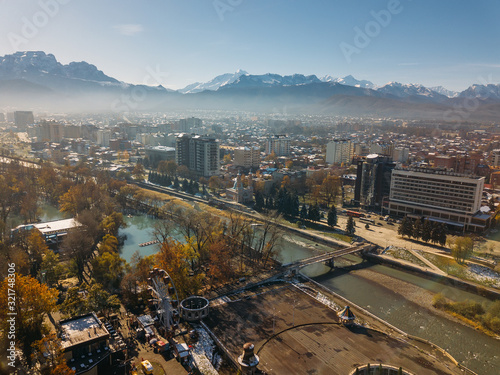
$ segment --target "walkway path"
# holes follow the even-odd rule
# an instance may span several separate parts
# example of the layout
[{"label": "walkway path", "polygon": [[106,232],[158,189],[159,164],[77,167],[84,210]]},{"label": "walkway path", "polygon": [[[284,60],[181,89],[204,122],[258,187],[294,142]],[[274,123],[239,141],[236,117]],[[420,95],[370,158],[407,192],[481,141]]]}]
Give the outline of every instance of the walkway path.
[{"label": "walkway path", "polygon": [[442,271],[442,270],[427,259],[421,255],[417,252],[412,249],[410,249],[409,252],[424,263],[429,267],[436,273],[443,275],[446,275],[446,273]]}]

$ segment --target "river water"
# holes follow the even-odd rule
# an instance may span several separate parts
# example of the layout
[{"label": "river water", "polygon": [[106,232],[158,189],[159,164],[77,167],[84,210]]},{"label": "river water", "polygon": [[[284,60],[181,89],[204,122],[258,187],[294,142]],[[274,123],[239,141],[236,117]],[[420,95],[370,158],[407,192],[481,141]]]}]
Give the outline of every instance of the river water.
[{"label": "river water", "polygon": [[[329,268],[321,264],[316,264],[303,269],[304,273],[323,285],[407,333],[426,339],[445,349],[461,363],[479,374],[500,374],[500,341],[437,314],[412,302],[403,296],[378,283],[371,282],[365,277],[360,277],[361,269],[367,270],[409,283],[417,289],[422,288],[433,293],[441,293],[448,298],[458,301],[469,299],[481,302],[489,302],[484,298],[468,292],[389,267],[366,262],[355,256],[346,256],[344,260],[341,258],[336,261],[337,272],[331,272]],[[119,233],[128,235],[122,251],[122,257],[129,261],[132,254],[138,250],[143,256],[152,254],[158,250],[158,244],[140,248],[138,244],[152,240],[152,229],[156,220],[146,216],[135,216],[125,220],[130,225]],[[281,262],[285,263],[306,258],[323,251],[332,251],[328,246],[294,236],[284,235],[281,244],[281,249],[277,257]]]}]

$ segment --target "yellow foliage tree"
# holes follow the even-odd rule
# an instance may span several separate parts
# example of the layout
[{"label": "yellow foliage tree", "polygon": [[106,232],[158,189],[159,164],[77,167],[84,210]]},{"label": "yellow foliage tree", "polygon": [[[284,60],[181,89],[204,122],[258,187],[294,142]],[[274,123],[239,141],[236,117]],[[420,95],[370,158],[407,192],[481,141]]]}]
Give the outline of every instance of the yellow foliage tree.
[{"label": "yellow foliage tree", "polygon": [[169,274],[173,281],[177,291],[179,299],[182,299],[190,295],[196,294],[201,286],[202,276],[198,275],[190,276],[190,259],[193,255],[191,246],[184,244],[171,238],[167,238],[161,245],[160,251],[156,255],[156,259],[159,267],[165,270]]},{"label": "yellow foliage tree", "polygon": [[32,343],[42,338],[42,335],[46,329],[44,326],[44,320],[47,314],[55,310],[58,293],[56,289],[49,288],[47,285],[39,283],[36,279],[15,273],[15,278],[12,276],[4,279],[0,285],[0,331],[9,332],[11,315],[8,313],[15,313],[15,323],[16,341],[26,357],[27,361],[31,362]]}]

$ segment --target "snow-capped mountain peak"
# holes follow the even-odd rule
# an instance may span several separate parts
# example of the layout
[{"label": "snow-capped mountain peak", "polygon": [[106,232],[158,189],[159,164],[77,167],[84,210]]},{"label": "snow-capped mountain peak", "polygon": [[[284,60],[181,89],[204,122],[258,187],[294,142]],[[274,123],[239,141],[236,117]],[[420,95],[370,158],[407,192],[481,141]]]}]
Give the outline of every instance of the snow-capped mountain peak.
[{"label": "snow-capped mountain peak", "polygon": [[433,87],[430,87],[429,89],[442,95],[444,95],[450,98],[452,98],[458,96],[459,93],[455,91],[449,90],[442,86],[437,86]]},{"label": "snow-capped mountain peak", "polygon": [[228,73],[220,75],[214,78],[210,81],[205,83],[196,82],[187,86],[177,91],[185,94],[190,93],[195,93],[207,90],[214,91],[218,90],[222,86],[233,83],[243,75],[249,75],[246,71],[239,69],[234,73]]},{"label": "snow-capped mountain peak", "polygon": [[338,78],[333,82],[336,82],[344,85],[357,87],[364,88],[368,88],[372,89],[376,87],[372,82],[365,80],[358,80],[351,75],[349,75],[342,78]]},{"label": "snow-capped mountain peak", "polygon": [[101,82],[119,83],[116,79],[109,77],[99,70],[93,65],[86,62],[72,62],[66,65],[60,64],[52,54],[47,54],[42,51],[26,51],[22,52],[17,52],[11,55],[0,56],[0,79],[24,78],[43,77],[50,76]]},{"label": "snow-capped mountain peak", "polygon": [[377,89],[377,91],[388,94],[396,96],[396,97],[405,98],[412,96],[416,96],[432,98],[443,97],[444,95],[429,89],[420,84],[404,84],[397,82],[390,82],[385,85]]},{"label": "snow-capped mountain peak", "polygon": [[500,84],[489,84],[485,85],[479,84],[474,84],[462,92],[457,96],[462,97],[473,98],[490,99],[500,99]]},{"label": "snow-capped mountain peak", "polygon": [[339,78],[335,77],[334,77],[330,75],[325,75],[321,77],[319,77],[320,81],[325,82],[337,82],[335,81]]}]

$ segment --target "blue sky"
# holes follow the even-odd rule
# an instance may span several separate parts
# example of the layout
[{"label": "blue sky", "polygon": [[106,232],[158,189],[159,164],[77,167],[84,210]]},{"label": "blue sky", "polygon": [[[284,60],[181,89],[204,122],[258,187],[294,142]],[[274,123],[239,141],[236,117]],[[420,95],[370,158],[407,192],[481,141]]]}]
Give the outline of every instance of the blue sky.
[{"label": "blue sky", "polygon": [[496,0],[385,0],[100,0],[0,0],[0,56],[20,50],[40,50],[54,54],[61,63],[84,60],[95,65],[109,75],[123,81],[135,83],[152,82],[148,77],[155,71],[158,83],[171,88],[180,88],[196,81],[207,81],[217,75],[242,69],[252,74],[276,73],[284,75],[295,73],[340,76],[351,74],[358,79],[367,79],[379,85],[392,81],[423,84],[427,86],[441,85],[454,90],[462,90],[474,83],[500,83],[500,2]]}]

